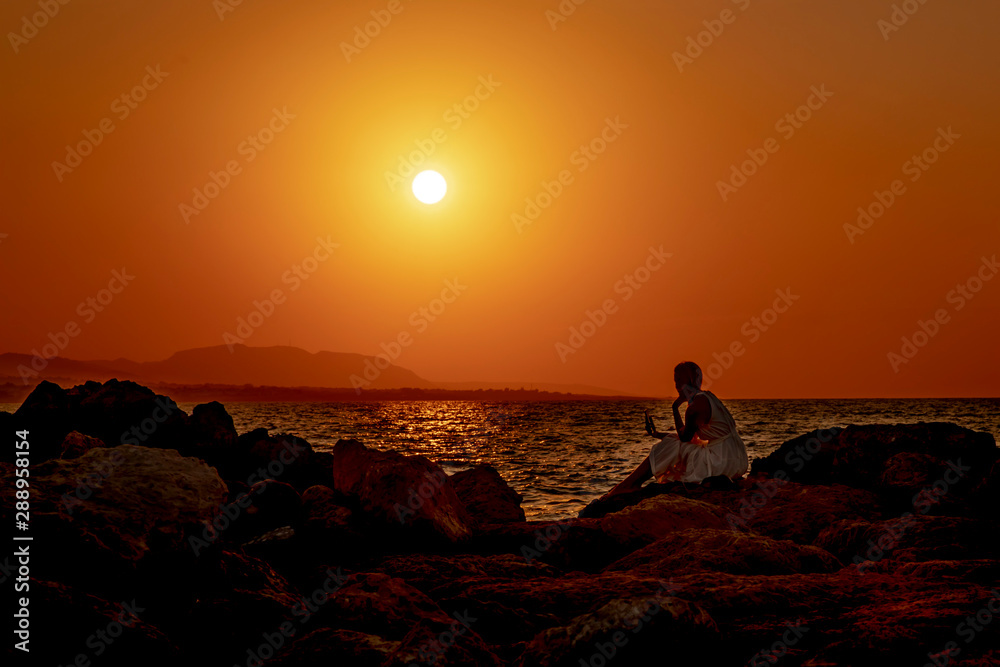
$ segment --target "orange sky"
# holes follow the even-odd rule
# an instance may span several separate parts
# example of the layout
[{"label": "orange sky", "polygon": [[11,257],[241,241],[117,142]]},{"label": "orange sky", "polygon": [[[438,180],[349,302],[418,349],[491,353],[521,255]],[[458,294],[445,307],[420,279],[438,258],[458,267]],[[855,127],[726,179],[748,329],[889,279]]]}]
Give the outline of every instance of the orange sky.
[{"label": "orange sky", "polygon": [[[220,15],[224,0],[70,1],[27,28],[40,3],[9,0],[0,11],[7,44],[2,58],[4,211],[0,252],[3,279],[1,351],[31,352],[72,321],[81,327],[61,354],[73,358],[162,359],[179,349],[215,345],[275,289],[286,297],[245,342],[372,354],[405,331],[413,338],[395,362],[431,380],[585,383],[665,396],[673,363],[690,358],[706,368],[733,345],[739,352],[711,389],[730,397],[1000,396],[1000,280],[986,281],[970,300],[951,290],[997,271],[982,262],[1000,252],[997,193],[1000,102],[997,2],[927,2],[891,32],[892,2],[617,2],[590,0],[556,22],[559,2],[271,2],[247,0]],[[422,164],[446,175],[450,193],[440,205],[420,205],[405,184],[392,190],[385,175],[420,146],[433,153]],[[895,202],[861,234],[844,229],[898,179]],[[889,359],[936,312],[942,323],[905,364]],[[411,314],[429,306],[451,279],[467,286],[431,323]],[[98,296],[123,266],[133,278],[100,312],[78,305]],[[724,200],[718,183],[752,155],[765,162]],[[568,354],[571,332],[606,303],[611,311],[580,348]],[[544,194],[543,181],[559,195],[526,225],[526,200]],[[212,173],[225,185],[196,216],[190,212]],[[363,49],[342,47],[377,17],[386,23]],[[65,146],[87,141],[85,132],[101,141],[73,168]],[[906,165],[951,129],[934,164]],[[768,313],[782,289],[798,297],[782,314]],[[622,280],[637,270],[648,281],[634,291]],[[650,260],[650,247],[672,256]]]}]

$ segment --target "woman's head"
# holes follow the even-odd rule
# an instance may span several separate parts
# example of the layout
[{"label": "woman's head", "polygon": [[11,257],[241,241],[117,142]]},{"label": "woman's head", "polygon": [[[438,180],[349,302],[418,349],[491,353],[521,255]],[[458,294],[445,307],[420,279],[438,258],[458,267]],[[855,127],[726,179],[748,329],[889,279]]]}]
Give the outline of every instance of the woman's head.
[{"label": "woman's head", "polygon": [[686,391],[690,392],[700,390],[702,382],[702,371],[696,363],[690,361],[686,361],[678,364],[674,369],[674,376],[675,386],[679,394],[683,394]]}]

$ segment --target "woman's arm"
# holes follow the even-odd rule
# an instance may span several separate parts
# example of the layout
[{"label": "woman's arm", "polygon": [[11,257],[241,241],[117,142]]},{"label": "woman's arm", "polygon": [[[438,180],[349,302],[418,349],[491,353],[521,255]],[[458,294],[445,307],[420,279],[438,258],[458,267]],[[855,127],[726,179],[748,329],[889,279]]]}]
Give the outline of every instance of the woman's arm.
[{"label": "woman's arm", "polygon": [[673,403],[673,414],[679,439],[683,442],[690,442],[695,436],[700,426],[709,422],[711,407],[704,395],[698,395],[689,403],[683,419],[680,414],[680,405],[686,401],[683,397],[678,397]]}]

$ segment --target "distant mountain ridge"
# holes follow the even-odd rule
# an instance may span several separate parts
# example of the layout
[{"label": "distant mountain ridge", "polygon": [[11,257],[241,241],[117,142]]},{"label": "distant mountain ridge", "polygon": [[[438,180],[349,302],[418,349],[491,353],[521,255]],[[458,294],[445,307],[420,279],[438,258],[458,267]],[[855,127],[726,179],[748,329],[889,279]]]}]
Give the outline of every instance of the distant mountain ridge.
[{"label": "distant mountain ridge", "polygon": [[35,384],[43,379],[75,383],[91,380],[103,381],[114,378],[148,384],[167,384],[190,385],[206,384],[239,386],[244,385],[284,387],[351,388],[364,382],[363,389],[474,389],[532,388],[544,391],[597,395],[620,396],[627,393],[597,387],[548,383],[432,382],[403,367],[392,364],[385,365],[385,359],[360,354],[322,351],[314,353],[290,346],[254,347],[242,345],[221,345],[180,351],[162,361],[138,362],[126,359],[82,361],[59,357],[48,358],[43,365],[30,354],[0,353],[0,382]]}]

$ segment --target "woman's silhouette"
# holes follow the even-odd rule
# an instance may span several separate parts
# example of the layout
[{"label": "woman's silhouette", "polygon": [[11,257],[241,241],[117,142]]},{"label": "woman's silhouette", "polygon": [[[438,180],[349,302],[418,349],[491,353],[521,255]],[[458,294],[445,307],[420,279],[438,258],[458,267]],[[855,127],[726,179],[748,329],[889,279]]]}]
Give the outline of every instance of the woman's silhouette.
[{"label": "woman's silhouette", "polygon": [[[606,494],[605,498],[639,489],[644,481],[654,476],[658,482],[670,481],[699,482],[709,477],[721,475],[731,478],[740,477],[747,471],[749,463],[745,447],[730,413],[718,398],[710,392],[701,390],[702,372],[699,366],[693,362],[682,362],[674,368],[674,380],[679,397],[672,403],[676,434],[656,432],[652,419],[646,414],[646,431],[661,441],[652,446],[649,456],[623,481]],[[680,407],[684,403],[689,404],[682,419]]]}]

